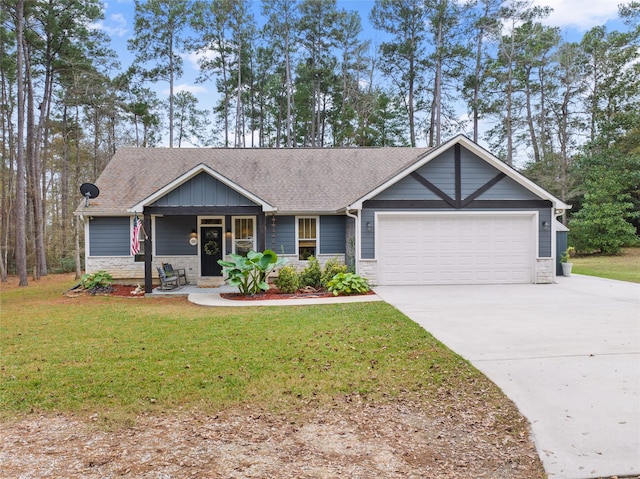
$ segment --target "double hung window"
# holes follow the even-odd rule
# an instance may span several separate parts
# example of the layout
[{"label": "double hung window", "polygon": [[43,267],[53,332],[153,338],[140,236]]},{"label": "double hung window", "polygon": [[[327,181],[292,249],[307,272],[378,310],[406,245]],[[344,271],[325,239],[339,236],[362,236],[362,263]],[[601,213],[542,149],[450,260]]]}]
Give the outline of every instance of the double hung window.
[{"label": "double hung window", "polygon": [[255,217],[235,217],[233,224],[234,228],[233,229],[233,243],[234,252],[245,257],[249,251],[255,248]]},{"label": "double hung window", "polygon": [[297,221],[297,232],[298,256],[300,260],[307,260],[311,256],[317,257],[318,241],[318,229],[317,227],[318,221],[317,217],[299,217]]}]

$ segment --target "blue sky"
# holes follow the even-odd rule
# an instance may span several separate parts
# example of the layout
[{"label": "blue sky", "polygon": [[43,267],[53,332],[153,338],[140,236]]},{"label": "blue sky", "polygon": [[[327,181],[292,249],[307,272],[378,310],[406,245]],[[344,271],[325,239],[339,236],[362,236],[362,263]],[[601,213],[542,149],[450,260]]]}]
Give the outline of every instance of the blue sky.
[{"label": "blue sky", "polygon": [[[624,29],[624,25],[617,21],[617,0],[533,0],[534,5],[546,5],[552,7],[555,11],[543,22],[551,26],[560,27],[566,40],[578,41],[586,31],[595,26],[605,24],[610,29]],[[133,33],[134,5],[133,0],[110,0],[105,2],[104,19],[96,24],[96,27],[106,32],[112,39],[112,48],[118,53],[123,70],[133,62],[133,55],[127,50],[127,41]],[[195,81],[198,71],[194,56],[185,56],[184,74],[176,83],[176,91],[187,90],[195,94],[199,101],[199,107],[209,109],[213,104],[212,100],[216,97],[215,87],[211,84],[196,84]],[[338,7],[348,10],[358,10],[364,27],[363,38],[371,40],[372,48],[376,48],[383,39],[383,34],[372,29],[368,22],[368,16],[374,4],[374,0],[338,0]],[[153,87],[164,100],[168,94],[168,84],[160,83]],[[260,0],[253,1],[256,18],[260,16],[261,6]]]}]

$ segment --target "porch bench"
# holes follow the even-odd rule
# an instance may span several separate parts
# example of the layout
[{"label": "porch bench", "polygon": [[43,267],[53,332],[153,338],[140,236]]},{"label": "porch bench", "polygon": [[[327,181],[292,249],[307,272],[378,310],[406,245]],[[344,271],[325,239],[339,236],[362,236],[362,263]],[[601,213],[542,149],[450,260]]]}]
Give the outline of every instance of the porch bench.
[{"label": "porch bench", "polygon": [[162,290],[173,289],[179,286],[179,276],[166,276],[164,269],[160,267],[156,267],[160,280],[160,289]]}]

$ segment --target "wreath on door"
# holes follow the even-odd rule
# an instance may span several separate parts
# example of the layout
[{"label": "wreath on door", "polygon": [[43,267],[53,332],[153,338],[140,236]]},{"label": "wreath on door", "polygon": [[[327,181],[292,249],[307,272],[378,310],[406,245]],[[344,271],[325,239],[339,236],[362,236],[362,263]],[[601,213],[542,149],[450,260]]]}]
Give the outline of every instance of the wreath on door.
[{"label": "wreath on door", "polygon": [[216,255],[220,250],[218,243],[218,242],[212,240],[205,244],[204,247],[205,254],[212,256]]}]

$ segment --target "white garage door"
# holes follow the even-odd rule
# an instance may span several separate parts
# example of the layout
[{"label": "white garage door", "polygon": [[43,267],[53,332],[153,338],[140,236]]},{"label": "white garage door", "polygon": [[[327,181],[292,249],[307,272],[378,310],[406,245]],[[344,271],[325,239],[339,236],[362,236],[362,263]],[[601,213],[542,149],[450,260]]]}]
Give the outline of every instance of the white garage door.
[{"label": "white garage door", "polygon": [[383,285],[456,284],[489,284],[532,283],[535,257],[534,219],[532,215],[477,214],[380,214],[377,219],[376,240],[376,256],[378,260],[378,284]]}]

